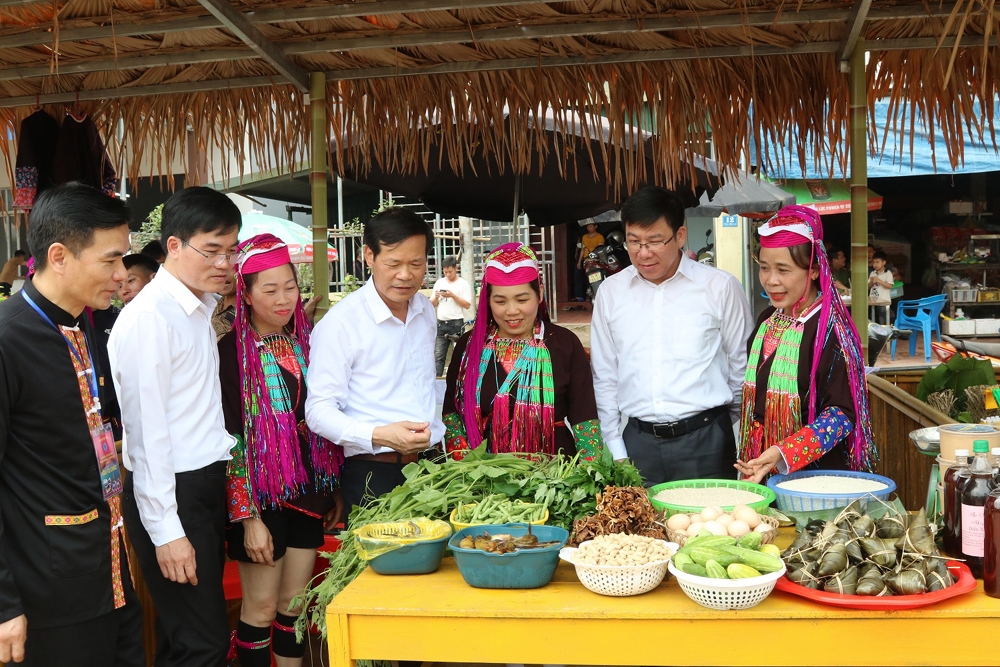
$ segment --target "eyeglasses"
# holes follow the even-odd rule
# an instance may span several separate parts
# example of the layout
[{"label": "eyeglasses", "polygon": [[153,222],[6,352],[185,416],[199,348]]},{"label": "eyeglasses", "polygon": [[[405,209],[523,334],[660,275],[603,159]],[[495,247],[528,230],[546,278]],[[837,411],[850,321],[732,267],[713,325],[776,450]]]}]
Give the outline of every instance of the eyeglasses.
[{"label": "eyeglasses", "polygon": [[639,252],[644,248],[654,253],[661,251],[676,237],[676,231],[667,241],[640,242],[635,240],[627,241],[624,244],[626,251]]},{"label": "eyeglasses", "polygon": [[216,266],[223,262],[228,264],[232,264],[233,257],[238,256],[240,252],[224,253],[206,253],[191,245],[186,241],[182,241],[183,245],[188,247],[204,257],[206,265]]}]

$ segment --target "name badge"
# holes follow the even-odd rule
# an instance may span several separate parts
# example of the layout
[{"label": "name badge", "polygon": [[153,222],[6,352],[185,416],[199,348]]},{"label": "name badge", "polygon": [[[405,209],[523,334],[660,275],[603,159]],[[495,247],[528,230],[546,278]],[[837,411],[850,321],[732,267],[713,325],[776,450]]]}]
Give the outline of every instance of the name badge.
[{"label": "name badge", "polygon": [[95,450],[96,457],[101,478],[102,490],[106,501],[122,493],[123,488],[115,443],[110,425],[102,424],[90,431]]}]

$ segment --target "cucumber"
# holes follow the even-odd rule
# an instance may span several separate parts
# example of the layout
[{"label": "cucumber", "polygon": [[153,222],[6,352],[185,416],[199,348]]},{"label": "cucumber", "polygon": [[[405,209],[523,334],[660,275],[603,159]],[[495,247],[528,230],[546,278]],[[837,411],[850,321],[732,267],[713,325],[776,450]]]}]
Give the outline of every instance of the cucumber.
[{"label": "cucumber", "polygon": [[725,569],[730,579],[739,579],[757,577],[761,576],[761,573],[749,566],[738,563],[732,563]]},{"label": "cucumber", "polygon": [[703,577],[709,577],[705,567],[693,562],[684,565],[681,569],[687,574]]},{"label": "cucumber", "polygon": [[705,566],[707,573],[710,578],[721,579],[728,579],[727,571],[722,565],[714,560],[708,560]]},{"label": "cucumber", "polygon": [[780,549],[776,545],[772,544],[765,544],[759,546],[757,550],[758,552],[777,557],[780,557],[781,553]]},{"label": "cucumber", "polygon": [[709,548],[704,548],[699,546],[694,548],[689,554],[696,563],[707,566],[707,561],[714,561],[719,564],[724,568],[733,563],[740,562],[739,556],[733,555],[719,549]]},{"label": "cucumber", "polygon": [[672,560],[675,566],[680,569],[683,570],[685,564],[695,563],[689,554],[679,553],[673,556]]},{"label": "cucumber", "polygon": [[711,547],[715,548],[723,546],[731,546],[736,544],[735,538],[728,536],[719,536],[710,535],[703,537],[689,538],[678,552],[683,553],[689,553],[694,547]]},{"label": "cucumber", "polygon": [[719,547],[721,550],[731,554],[737,556],[740,563],[747,565],[757,570],[762,573],[769,573],[781,570],[784,565],[781,558],[757,551],[734,546]]},{"label": "cucumber", "polygon": [[736,546],[749,549],[756,550],[761,545],[762,537],[761,533],[751,532],[740,537],[736,542]]}]

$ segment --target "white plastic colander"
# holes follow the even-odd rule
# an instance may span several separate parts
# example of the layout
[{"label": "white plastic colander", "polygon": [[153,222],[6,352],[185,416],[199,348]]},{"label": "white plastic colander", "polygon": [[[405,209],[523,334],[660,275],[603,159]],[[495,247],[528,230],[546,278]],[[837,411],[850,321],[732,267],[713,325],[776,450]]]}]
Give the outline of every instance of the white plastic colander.
[{"label": "white plastic colander", "polygon": [[[636,566],[596,565],[583,564],[573,559],[579,549],[571,547],[561,549],[559,558],[574,565],[578,578],[587,589],[602,595],[624,597],[645,593],[659,586],[665,577],[670,559],[658,561]],[[674,554],[680,549],[679,545],[672,542],[663,542]]]},{"label": "white plastic colander", "polygon": [[779,579],[785,574],[786,569],[784,565],[780,571],[756,577],[741,579],[717,579],[687,574],[669,563],[669,570],[675,577],[681,588],[688,597],[703,607],[720,610],[746,609],[757,605],[771,593]]}]

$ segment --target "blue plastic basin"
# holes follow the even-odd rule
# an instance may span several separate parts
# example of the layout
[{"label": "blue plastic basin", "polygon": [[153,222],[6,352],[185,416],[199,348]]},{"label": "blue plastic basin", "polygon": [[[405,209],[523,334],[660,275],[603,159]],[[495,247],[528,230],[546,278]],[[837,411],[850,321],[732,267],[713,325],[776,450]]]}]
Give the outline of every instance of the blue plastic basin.
[{"label": "blue plastic basin", "polygon": [[561,527],[543,525],[531,526],[531,531],[541,542],[558,541],[554,546],[544,548],[523,550],[507,554],[494,554],[475,549],[464,549],[457,545],[467,535],[477,536],[486,532],[490,534],[508,534],[516,538],[528,533],[528,524],[473,525],[454,534],[449,543],[460,572],[468,585],[478,588],[503,589],[528,589],[542,587],[551,581],[558,563],[558,553],[568,540],[569,532]]},{"label": "blue plastic basin", "polygon": [[370,566],[376,573],[384,575],[426,574],[438,571],[446,545],[449,537],[443,537],[435,540],[419,542],[399,548],[378,556],[370,561]]}]

